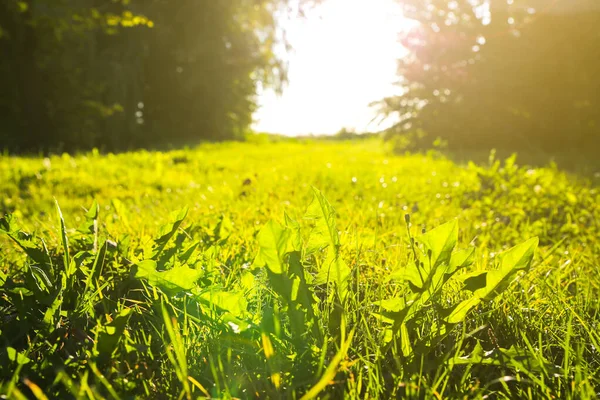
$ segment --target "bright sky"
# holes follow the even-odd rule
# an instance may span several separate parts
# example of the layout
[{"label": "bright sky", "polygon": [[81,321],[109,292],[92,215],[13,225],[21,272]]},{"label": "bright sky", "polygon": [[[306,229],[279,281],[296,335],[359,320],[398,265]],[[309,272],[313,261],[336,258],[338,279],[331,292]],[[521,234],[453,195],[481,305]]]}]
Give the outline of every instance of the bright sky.
[{"label": "bright sky", "polygon": [[255,127],[256,131],[289,135],[310,134],[334,134],[344,127],[364,131],[376,131],[384,127],[369,123],[375,114],[368,104],[400,90],[392,84],[396,81],[396,60],[406,53],[401,45],[397,43],[397,33],[411,24],[403,16],[397,0],[328,0],[310,12],[306,19],[294,20],[286,23],[289,41],[295,49],[289,56],[289,84],[280,98],[270,91],[260,94],[261,109],[255,114]]}]

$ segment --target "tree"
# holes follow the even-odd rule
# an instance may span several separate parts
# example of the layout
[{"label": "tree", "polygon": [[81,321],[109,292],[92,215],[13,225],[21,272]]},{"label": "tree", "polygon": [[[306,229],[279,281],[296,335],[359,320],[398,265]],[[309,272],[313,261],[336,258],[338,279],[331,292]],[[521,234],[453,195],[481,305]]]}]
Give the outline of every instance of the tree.
[{"label": "tree", "polygon": [[113,150],[174,144],[192,144],[200,140],[217,140],[241,138],[250,125],[256,105],[257,84],[281,89],[286,80],[286,69],[277,48],[287,45],[279,23],[280,16],[296,12],[316,0],[131,0],[8,0],[0,3],[0,51],[8,56],[0,59],[0,146],[15,151],[72,150],[96,147]]},{"label": "tree", "polygon": [[285,80],[285,68],[273,51],[278,39],[277,23],[274,13],[278,5],[277,1],[257,1],[237,0],[209,1],[181,0],[175,8],[171,2],[158,0],[150,2],[143,0],[143,7],[159,27],[143,39],[147,54],[144,60],[145,84],[143,94],[144,114],[148,116],[150,129],[157,138],[167,131],[176,140],[186,143],[198,138],[225,139],[241,138],[252,121],[252,115],[256,107],[256,82],[278,86]]},{"label": "tree", "polygon": [[[105,37],[118,34],[126,27],[147,27],[152,23],[146,17],[132,14],[123,3],[95,0],[36,0],[20,1],[10,0],[0,5],[0,24],[3,34],[0,38],[0,50],[9,56],[0,60],[0,113],[2,146],[11,150],[74,149],[80,147],[87,148],[102,142],[105,137],[106,118],[123,111],[117,99],[110,99],[108,85],[114,77],[112,65],[115,61],[115,49],[103,47]],[[117,53],[124,53],[122,48]]]},{"label": "tree", "polygon": [[384,99],[379,105],[383,115],[399,115],[399,122],[387,133],[391,136],[404,135],[417,131],[427,133],[429,140],[439,137],[448,141],[452,148],[539,148],[549,151],[563,150],[566,139],[573,148],[585,149],[600,141],[600,87],[595,75],[600,66],[600,49],[597,45],[599,37],[595,28],[600,20],[600,12],[568,12],[552,13],[523,6],[516,8],[507,4],[490,9],[489,2],[468,0],[454,1],[437,0],[415,1],[405,1],[407,15],[419,22],[419,26],[402,37],[402,42],[411,52],[410,56],[399,61],[398,73],[403,78],[404,95]]}]

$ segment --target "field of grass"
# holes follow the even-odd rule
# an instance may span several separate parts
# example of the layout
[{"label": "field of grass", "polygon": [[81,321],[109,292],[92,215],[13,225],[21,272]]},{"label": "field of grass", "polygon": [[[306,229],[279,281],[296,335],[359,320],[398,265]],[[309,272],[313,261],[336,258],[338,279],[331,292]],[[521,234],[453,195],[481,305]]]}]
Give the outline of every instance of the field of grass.
[{"label": "field of grass", "polygon": [[0,250],[0,393],[10,398],[361,398],[521,398],[590,399],[600,394],[600,195],[597,178],[567,175],[554,166],[538,168],[517,165],[516,159],[490,160],[489,165],[458,165],[438,154],[395,156],[378,140],[338,142],[316,141],[211,144],[191,150],[38,158],[0,157]]}]

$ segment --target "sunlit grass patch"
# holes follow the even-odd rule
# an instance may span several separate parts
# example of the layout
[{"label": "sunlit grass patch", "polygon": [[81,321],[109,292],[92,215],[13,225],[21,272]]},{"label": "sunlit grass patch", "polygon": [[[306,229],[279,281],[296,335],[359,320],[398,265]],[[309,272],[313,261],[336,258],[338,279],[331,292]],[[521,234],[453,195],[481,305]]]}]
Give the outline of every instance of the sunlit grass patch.
[{"label": "sunlit grass patch", "polygon": [[140,152],[105,156],[92,154],[44,159],[0,158],[4,218],[1,223],[0,328],[2,340],[0,376],[2,393],[55,397],[289,397],[429,397],[595,398],[600,370],[598,323],[599,193],[594,185],[551,168],[518,167],[515,159],[461,167],[436,154],[393,156],[378,141],[208,145],[192,150],[163,153]]}]

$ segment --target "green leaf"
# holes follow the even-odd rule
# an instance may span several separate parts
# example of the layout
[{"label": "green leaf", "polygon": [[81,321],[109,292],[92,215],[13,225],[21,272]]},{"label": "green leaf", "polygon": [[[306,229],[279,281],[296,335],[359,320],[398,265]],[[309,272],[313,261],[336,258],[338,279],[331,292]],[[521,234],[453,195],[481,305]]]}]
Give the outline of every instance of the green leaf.
[{"label": "green leaf", "polygon": [[458,240],[458,224],[457,220],[453,220],[434,229],[420,236],[417,240],[422,243],[428,252],[428,256],[424,267],[427,274],[432,270],[443,264],[449,264],[450,262],[452,252],[454,249]]},{"label": "green leaf", "polygon": [[329,247],[327,256],[325,260],[321,265],[315,283],[335,282],[340,299],[344,300],[347,294],[348,282],[351,272],[350,268],[347,265],[341,258],[339,253],[340,247],[340,242],[338,232],[335,223],[335,211],[331,205],[320,191],[313,187],[313,198],[305,214],[305,219],[312,220],[314,225],[309,237],[307,247],[307,252],[310,253],[321,249],[325,247]]},{"label": "green leaf", "polygon": [[[184,383],[184,390],[189,389],[187,385],[188,370],[186,353],[186,349],[179,325],[176,318],[170,316],[163,301],[161,305],[164,324],[170,340],[171,345],[166,347],[167,356],[173,365],[176,373],[180,381]],[[189,399],[192,396],[188,396]]]},{"label": "green leaf", "polygon": [[180,263],[185,264],[189,263],[189,262],[192,257],[192,256],[198,248],[200,243],[196,242],[194,243],[193,243],[180,253],[178,254],[178,258]]},{"label": "green leaf", "polygon": [[413,354],[413,350],[412,346],[410,342],[410,338],[407,327],[405,323],[402,323],[400,328],[401,342],[401,348],[402,352],[405,357],[409,357]]},{"label": "green leaf", "polygon": [[117,250],[120,255],[125,258],[129,257],[128,256],[128,253],[131,241],[131,236],[128,234],[122,234],[118,240],[117,245]]},{"label": "green leaf", "polygon": [[418,268],[415,262],[411,261],[408,265],[397,269],[391,273],[389,278],[392,279],[410,282],[417,291],[421,291],[426,277],[423,276],[424,272]]},{"label": "green leaf", "polygon": [[430,297],[440,291],[445,283],[459,270],[470,266],[474,261],[475,248],[469,248],[471,249],[457,251],[452,253],[450,259],[449,264],[444,264],[436,268],[431,279],[431,283],[429,287],[429,293]]},{"label": "green leaf", "polygon": [[12,234],[16,233],[20,230],[15,217],[11,214],[8,214],[0,219],[0,232],[2,232],[6,234]]},{"label": "green leaf", "polygon": [[221,215],[218,221],[213,229],[213,241],[221,245],[225,243],[232,233],[234,229],[230,219],[226,215]]},{"label": "green leaf", "polygon": [[97,234],[97,221],[99,214],[99,206],[96,200],[94,200],[90,208],[85,215],[85,221],[81,224],[77,230],[82,233],[85,234],[93,235]]},{"label": "green leaf", "polygon": [[458,365],[492,365],[501,366],[512,365],[513,368],[531,373],[539,373],[558,372],[556,366],[544,359],[539,355],[533,354],[529,351],[515,348],[514,346],[509,349],[500,348],[486,353],[478,340],[470,356],[454,357],[448,361],[449,366]]},{"label": "green leaf", "polygon": [[60,228],[60,236],[64,252],[63,256],[64,264],[65,269],[70,272],[70,263],[69,246],[67,232],[63,216],[59,205],[57,200],[55,198],[55,202]]},{"label": "green leaf", "polygon": [[247,313],[248,302],[243,291],[235,292],[216,289],[211,289],[213,290],[206,291],[194,297],[198,300],[198,301],[216,309],[221,312],[225,312],[242,319]]},{"label": "green leaf", "polygon": [[188,266],[178,266],[165,271],[157,271],[157,263],[153,260],[145,260],[135,265],[133,272],[136,279],[146,279],[150,285],[158,287],[166,293],[172,295],[184,291],[189,291],[197,286],[196,282],[204,275],[203,271],[189,268]]},{"label": "green leaf", "polygon": [[29,269],[32,276],[37,286],[40,291],[49,293],[50,289],[53,289],[53,285],[52,283],[42,268],[40,268],[34,265],[29,265]]},{"label": "green leaf", "polygon": [[463,321],[470,310],[484,300],[492,300],[508,286],[518,271],[528,269],[531,264],[535,250],[539,242],[538,238],[536,237],[514,247],[499,256],[500,263],[498,268],[487,272],[485,276],[485,286],[481,287],[482,284],[483,274],[477,275],[468,279],[465,283],[467,289],[475,289],[472,297],[463,301],[456,306],[446,318],[446,322],[453,324]]},{"label": "green leaf", "polygon": [[313,222],[313,229],[311,230],[307,245],[308,254],[314,252],[328,246],[333,246],[336,252],[340,244],[339,238],[335,223],[335,210],[321,192],[317,189],[313,187],[313,198],[307,209],[304,218]]},{"label": "green leaf", "polygon": [[285,255],[290,251],[290,243],[291,231],[274,221],[269,221],[261,230],[258,235],[259,247],[259,252],[254,262],[255,267],[262,267],[266,265],[271,272],[278,274],[284,273],[286,269],[284,262]]},{"label": "green leaf", "polygon": [[484,288],[487,283],[487,277],[488,271],[483,272],[477,271],[466,275],[462,277],[464,285],[463,290],[467,290],[473,292],[473,293],[480,289]]},{"label": "green leaf", "polygon": [[97,326],[97,339],[96,341],[98,354],[110,356],[116,348],[124,332],[132,313],[132,309],[127,308],[120,311],[118,315],[110,322],[106,324]]},{"label": "green leaf", "polygon": [[402,310],[406,307],[406,303],[404,298],[396,297],[397,298],[385,299],[387,300],[382,300],[378,303],[384,310],[392,312],[398,312]]},{"label": "green leaf", "polygon": [[321,335],[317,326],[314,322],[314,296],[307,283],[307,279],[310,275],[306,273],[301,261],[301,252],[295,251],[289,253],[287,261],[287,267],[282,274],[273,273],[269,268],[267,271],[269,279],[270,285],[285,305],[284,309],[287,313],[290,325],[290,329],[295,347],[298,349],[303,348],[306,342],[307,325],[311,326],[314,337],[319,338]]},{"label": "green leaf", "polygon": [[122,202],[118,199],[114,198],[111,202],[114,210],[117,215],[118,215],[119,219],[128,230],[132,230],[130,225],[128,216],[128,212],[126,208]]},{"label": "green leaf", "polygon": [[92,279],[98,279],[101,275],[108,247],[107,241],[104,241],[99,250],[96,254],[93,264],[92,268],[89,273],[89,278],[88,285],[90,284]]},{"label": "green leaf", "polygon": [[479,341],[477,341],[473,350],[469,356],[457,356],[449,360],[448,363],[450,365],[463,365],[480,364],[484,364],[499,365],[498,361],[490,357],[486,358],[485,353]]},{"label": "green leaf", "polygon": [[475,255],[475,247],[470,247],[472,248],[457,251],[452,253],[450,259],[450,266],[446,272],[448,274],[453,274],[460,269],[467,268],[474,263]]},{"label": "green leaf", "polygon": [[545,359],[542,354],[537,354],[527,349],[522,349],[512,346],[508,349],[500,348],[499,350],[501,354],[498,354],[498,358],[505,364],[509,361],[517,371],[518,370],[538,374],[544,373],[545,374],[555,374],[561,372],[561,368]]},{"label": "green leaf", "polygon": [[534,253],[539,243],[539,239],[536,237],[514,247],[506,252],[499,255],[500,264],[499,268],[488,272],[487,281],[485,291],[479,292],[483,300],[491,300],[508,286],[514,277],[515,273],[529,268],[533,259]]},{"label": "green leaf", "polygon": [[100,208],[99,205],[96,200],[94,200],[91,207],[90,208],[86,214],[86,218],[89,220],[96,220],[99,216],[99,212]]},{"label": "green leaf", "polygon": [[331,248],[329,248],[327,257],[320,267],[315,280],[314,284],[323,284],[329,282],[334,282],[339,292],[340,299],[344,300],[348,290],[349,278],[352,272],[343,259]]},{"label": "green leaf", "polygon": [[423,243],[426,253],[426,260],[421,262],[410,262],[406,267],[398,269],[389,276],[393,279],[408,281],[413,292],[418,293],[427,290],[428,294],[427,297],[433,296],[443,285],[462,264],[468,264],[473,253],[473,249],[468,251],[452,253],[458,239],[458,222],[455,220],[438,227],[420,236],[417,240]]},{"label": "green leaf", "polygon": [[46,245],[43,239],[40,240],[40,245],[36,245],[33,241],[33,237],[29,234],[21,231],[14,217],[10,214],[0,219],[0,232],[6,235],[22,249],[26,253],[28,257],[42,268],[45,274],[53,281],[54,277],[51,258]]},{"label": "green leaf", "polygon": [[170,240],[175,234],[183,221],[187,215],[189,209],[185,208],[178,211],[171,213],[170,218],[170,222],[162,226],[159,232],[159,237],[154,240],[154,244],[152,254],[150,258],[157,261],[161,254]]},{"label": "green leaf", "polygon": [[17,351],[15,348],[11,347],[6,347],[7,354],[10,361],[15,362],[20,365],[24,365],[29,363],[32,361],[22,353]]},{"label": "green leaf", "polygon": [[288,262],[289,266],[288,275],[293,282],[292,289],[289,294],[289,299],[291,303],[301,304],[311,315],[312,313],[313,295],[307,283],[306,279],[309,274],[307,274],[301,260],[301,256],[300,252],[291,252]]},{"label": "green leaf", "polygon": [[46,329],[51,330],[56,328],[56,322],[59,320],[63,302],[63,293],[66,287],[67,288],[68,277],[66,271],[61,271],[61,281],[56,294],[49,308],[45,311],[43,321],[46,326]]},{"label": "green leaf", "polygon": [[455,324],[459,323],[463,321],[470,310],[476,306],[481,302],[481,298],[474,296],[459,303],[459,304],[452,308],[450,314],[445,318],[446,322],[451,324]]},{"label": "green leaf", "polygon": [[290,240],[293,248],[296,251],[302,251],[302,243],[301,228],[299,223],[295,220],[291,218],[288,214],[284,212],[285,225],[288,229],[292,231]]}]

